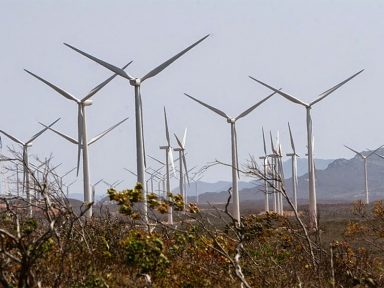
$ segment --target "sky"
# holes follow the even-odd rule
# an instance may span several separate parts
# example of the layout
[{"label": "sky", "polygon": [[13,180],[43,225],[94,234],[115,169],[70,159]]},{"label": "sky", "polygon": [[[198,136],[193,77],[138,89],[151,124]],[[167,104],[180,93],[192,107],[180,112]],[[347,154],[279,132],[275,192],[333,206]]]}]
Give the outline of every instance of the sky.
[{"label": "sky", "polygon": [[[166,106],[170,132],[181,136],[187,126],[188,130],[186,145],[188,167],[200,167],[215,160],[230,163],[230,127],[225,119],[186,97],[185,92],[221,110],[231,116],[236,116],[271,93],[268,89],[249,79],[250,75],[309,103],[322,92],[362,69],[365,71],[324,100],[315,105],[312,110],[315,157],[324,159],[353,158],[353,154],[342,145],[347,145],[359,151],[376,148],[384,143],[384,137],[380,132],[384,102],[381,90],[384,61],[382,54],[384,43],[384,2],[380,0],[298,0],[280,1],[272,0],[148,1],[110,1],[88,0],[78,1],[0,0],[0,33],[2,37],[0,71],[1,98],[0,128],[25,141],[42,128],[37,122],[49,123],[61,117],[55,128],[76,138],[77,133],[77,106],[22,70],[28,69],[81,99],[88,91],[111,75],[110,71],[64,46],[65,42],[117,66],[133,61],[126,71],[135,76],[142,76],[158,65],[205,35],[209,37],[155,77],[145,81],[142,87],[145,139],[147,153],[164,161],[164,152],[158,148],[166,143],[162,108]],[[94,104],[87,109],[88,134],[90,138],[128,116],[128,121],[90,147],[91,182],[95,183],[102,178],[109,182],[124,180],[119,188],[133,187],[135,178],[122,168],[136,171],[134,104],[133,89],[125,79],[118,77],[92,98]],[[287,123],[290,122],[298,153],[304,156],[306,149],[305,108],[289,102],[280,96],[274,96],[250,114],[237,122],[239,161],[245,165],[251,154],[256,157],[263,155],[261,129],[272,132],[275,138],[278,130],[284,153],[290,153],[289,137]],[[53,155],[54,162],[63,164],[58,168],[58,173],[64,173],[76,165],[76,146],[48,131],[34,142],[29,152],[42,158]],[[207,170],[202,180],[211,182],[231,179],[230,168],[218,165]],[[7,155],[6,146],[19,147],[3,136],[3,153]],[[82,192],[81,176],[70,192]],[[159,168],[158,164],[148,159],[148,166]],[[76,178],[71,173],[64,181],[71,182]]]}]

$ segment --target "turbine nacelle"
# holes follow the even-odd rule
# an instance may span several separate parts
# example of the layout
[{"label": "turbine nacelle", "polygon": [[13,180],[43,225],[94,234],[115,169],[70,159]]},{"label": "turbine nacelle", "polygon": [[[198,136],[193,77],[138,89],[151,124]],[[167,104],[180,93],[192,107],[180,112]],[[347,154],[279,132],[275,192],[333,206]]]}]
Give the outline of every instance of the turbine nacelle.
[{"label": "turbine nacelle", "polygon": [[129,79],[129,82],[131,86],[140,86],[141,82],[141,79],[139,78],[135,78],[133,79]]},{"label": "turbine nacelle", "polygon": [[237,121],[236,120],[235,118],[227,118],[227,123],[233,124]]},{"label": "turbine nacelle", "polygon": [[83,107],[84,106],[91,106],[93,103],[94,102],[90,99],[88,99],[82,102]]}]

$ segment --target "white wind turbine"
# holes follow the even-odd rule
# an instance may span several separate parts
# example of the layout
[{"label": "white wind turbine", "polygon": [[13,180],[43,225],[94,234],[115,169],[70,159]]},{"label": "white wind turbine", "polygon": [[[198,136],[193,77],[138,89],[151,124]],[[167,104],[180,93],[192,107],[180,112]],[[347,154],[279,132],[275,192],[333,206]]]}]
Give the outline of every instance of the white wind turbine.
[{"label": "white wind turbine", "polygon": [[183,167],[184,167],[187,180],[187,181],[189,185],[189,177],[188,172],[185,155],[185,146],[187,130],[186,128],[181,142],[179,138],[178,138],[176,134],[174,134],[174,135],[179,146],[178,148],[174,148],[174,152],[175,151],[179,152],[179,183],[180,195],[182,195],[184,200],[185,204],[187,200],[186,189],[184,189],[184,176]]},{"label": "white wind turbine", "polygon": [[365,203],[368,204],[369,204],[369,199],[368,180],[368,158],[372,155],[374,154],[379,155],[375,153],[378,151],[383,145],[379,147],[375,150],[366,155],[366,156],[359,152],[345,145],[344,145],[346,148],[360,156],[363,160],[364,166],[364,172],[365,190],[365,195],[366,199]]},{"label": "white wind turbine", "polygon": [[243,117],[247,115],[260,105],[271,97],[275,92],[270,95],[249,108],[234,118],[229,117],[226,113],[203,102],[185,93],[184,94],[188,97],[209,109],[226,119],[231,126],[231,142],[232,164],[232,187],[233,209],[233,216],[236,221],[240,224],[240,209],[239,202],[238,183],[239,169],[238,164],[237,141],[236,127],[235,125],[236,121]]},{"label": "white wind turbine", "polygon": [[115,188],[123,182],[125,181],[123,180],[117,180],[112,183],[110,183],[102,179],[103,180],[101,180],[95,184],[95,185],[100,182],[102,182],[110,188]]},{"label": "white wind turbine", "polygon": [[[164,112],[165,126],[167,145],[163,146],[159,148],[165,150],[166,154],[166,160],[165,164],[166,170],[166,193],[170,193],[171,192],[170,181],[169,162],[171,162],[172,167],[173,171],[173,174],[176,175],[175,171],[173,158],[172,149],[170,142],[170,138],[169,133],[167,118],[165,107],[164,108]],[[171,205],[169,205],[168,208],[168,224],[173,224],[173,210]]]},{"label": "white wind turbine", "polygon": [[[276,149],[275,145],[274,144],[272,136],[272,132],[270,130],[270,141],[272,153],[268,155],[271,160],[271,175],[272,181],[271,181],[273,193],[273,212],[281,214],[281,208],[280,210],[281,204],[281,195],[279,187],[279,176],[281,180],[279,161],[279,157],[278,148]],[[277,146],[276,144],[277,148],[278,146],[279,137],[277,135]]]},{"label": "white wind turbine", "polygon": [[[88,204],[93,202],[90,181],[89,165],[88,150],[88,146],[94,143],[106,135],[110,132],[128,119],[127,117],[101,133],[96,136],[89,141],[82,143],[81,148],[86,151],[82,152],[87,156],[83,157],[83,172],[84,182],[87,181],[86,185],[84,185],[84,202]],[[79,141],[52,128],[48,128],[68,141],[74,144],[79,146]],[[92,215],[92,205],[87,211],[86,216],[90,218]],[[85,140],[87,139],[82,133],[79,139],[83,139]],[[48,127],[41,122],[40,124],[46,127]]]},{"label": "white wind turbine", "polygon": [[291,173],[293,197],[294,203],[294,207],[297,211],[297,190],[298,186],[297,169],[297,157],[299,156],[296,152],[294,142],[292,133],[291,128],[289,123],[288,121],[288,125],[290,137],[291,147],[293,152],[285,155],[291,157],[291,161],[292,173]]},{"label": "white wind turbine", "polygon": [[[130,85],[134,87],[135,95],[135,108],[136,130],[136,141],[137,163],[137,182],[142,183],[144,188],[145,178],[145,149],[144,142],[143,119],[142,102],[140,88],[141,90],[141,85],[145,80],[155,76],[161,72],[180,57],[204,40],[209,36],[209,34],[197,41],[166,61],[155,68],[140,78],[135,77],[130,75],[123,70],[115,66],[84,52],[68,44],[63,44],[101,65],[128,80]],[[147,222],[147,211],[146,194],[144,190],[143,197],[144,195],[144,210],[145,222]]]},{"label": "white wind turbine", "polygon": [[61,119],[59,118],[34,135],[28,140],[24,142],[0,129],[0,132],[15,142],[19,144],[23,147],[22,160],[23,158],[23,185],[27,199],[28,205],[28,213],[31,218],[32,216],[31,196],[30,193],[30,177],[28,151],[29,147],[31,147],[33,143],[33,141],[37,138],[53,125]]},{"label": "white wind turbine", "polygon": [[[44,83],[66,98],[73,101],[77,104],[78,108],[78,137],[77,142],[78,147],[77,168],[77,176],[79,171],[79,164],[82,150],[83,156],[83,174],[84,196],[84,202],[88,203],[92,202],[91,187],[89,173],[88,146],[84,143],[88,143],[87,137],[86,114],[85,107],[92,105],[92,101],[90,98],[98,92],[105,86],[114,78],[118,75],[116,73],[98,85],[89,92],[86,96],[81,99],[75,97],[69,93],[35,74],[25,69],[24,70],[28,73]],[[131,61],[121,69],[124,69],[133,62]],[[86,216],[90,216],[91,210],[90,208]]]},{"label": "white wind turbine", "polygon": [[269,192],[268,185],[269,187],[268,178],[268,156],[266,146],[265,135],[263,127],[262,128],[263,145],[264,151],[264,155],[258,158],[262,160],[263,160],[263,173],[265,178],[264,181],[265,197],[264,204],[264,208],[265,212],[269,212]]},{"label": "white wind turbine", "polygon": [[343,81],[331,88],[327,90],[322,93],[313,101],[309,103],[304,102],[294,97],[250,76],[249,77],[253,80],[274,91],[287,99],[292,102],[303,106],[306,108],[307,136],[308,158],[308,164],[309,186],[309,219],[311,228],[317,229],[317,199],[316,195],[315,174],[313,156],[312,133],[312,125],[311,110],[312,106],[322,100],[352,79],[365,70],[361,70]]},{"label": "white wind turbine", "polygon": [[283,155],[281,143],[279,142],[277,150],[278,156],[277,160],[278,162],[279,176],[281,180],[278,182],[280,194],[279,192],[279,200],[280,214],[283,215],[284,213],[284,203],[283,192],[282,194],[285,184],[285,179],[283,165],[283,161],[282,159]]}]

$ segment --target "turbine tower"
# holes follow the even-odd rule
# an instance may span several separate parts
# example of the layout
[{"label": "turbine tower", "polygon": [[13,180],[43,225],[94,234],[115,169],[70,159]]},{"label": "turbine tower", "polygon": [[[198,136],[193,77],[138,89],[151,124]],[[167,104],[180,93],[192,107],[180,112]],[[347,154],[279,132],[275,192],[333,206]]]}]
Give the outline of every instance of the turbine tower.
[{"label": "turbine tower", "polygon": [[304,102],[263,82],[256,79],[250,76],[249,77],[253,80],[272,90],[294,103],[304,106],[306,110],[307,134],[308,160],[309,189],[309,215],[310,227],[316,230],[318,226],[317,219],[317,200],[316,193],[315,176],[313,156],[312,133],[312,125],[311,110],[312,106],[322,100],[355,77],[359,74],[365,70],[361,70],[350,77],[331,88],[327,90],[322,93],[313,101],[309,103]]},{"label": "turbine tower", "polygon": [[[166,160],[165,164],[166,170],[166,193],[171,193],[170,180],[169,163],[170,161],[173,169],[174,176],[175,175],[175,171],[173,159],[172,148],[170,143],[170,139],[168,127],[167,117],[165,107],[164,108],[164,114],[165,126],[167,145],[163,146],[159,148],[165,150],[166,154]],[[168,224],[173,224],[173,209],[171,205],[169,205],[168,208]],[[166,198],[168,198],[168,195],[166,195]]]},{"label": "turbine tower", "polygon": [[285,179],[283,165],[282,159],[283,155],[281,143],[279,142],[277,150],[277,157],[279,173],[280,180],[278,184],[279,186],[279,200],[280,214],[283,215],[284,213],[284,207],[283,194],[282,192],[285,187]]},{"label": "turbine tower", "polygon": [[229,117],[226,113],[203,102],[185,93],[186,96],[202,105],[216,113],[226,119],[231,126],[231,142],[232,164],[232,187],[233,209],[233,216],[236,221],[240,224],[240,208],[239,204],[238,181],[238,173],[239,175],[238,165],[237,140],[236,128],[235,124],[237,120],[247,115],[260,105],[271,97],[275,94],[275,92],[265,98],[249,108],[234,118]]},{"label": "turbine tower", "polygon": [[32,216],[31,196],[30,193],[30,185],[29,183],[30,179],[28,151],[29,147],[31,147],[33,143],[33,141],[46,131],[48,129],[60,120],[60,118],[59,118],[53,122],[37,133],[28,140],[24,142],[0,129],[0,132],[15,142],[19,144],[23,147],[22,160],[23,158],[23,184],[28,204],[28,213],[31,218]]},{"label": "turbine tower", "polygon": [[291,165],[292,173],[291,173],[293,197],[294,203],[294,207],[297,211],[297,190],[298,186],[297,169],[297,157],[299,157],[299,156],[296,152],[293,138],[291,128],[289,123],[288,121],[288,125],[290,137],[291,147],[293,152],[285,155],[291,157]]},{"label": "turbine tower", "polygon": [[266,146],[265,135],[263,127],[262,128],[263,145],[264,151],[264,155],[258,158],[262,160],[263,160],[263,172],[265,179],[264,178],[265,193],[264,208],[265,212],[269,212],[269,192],[268,185],[269,187],[268,178],[268,156]]},{"label": "turbine tower", "polygon": [[[158,74],[184,54],[204,40],[209,36],[209,34],[197,41],[166,61],[155,68],[140,78],[134,77],[126,73],[124,70],[97,58],[78,49],[68,44],[63,43],[68,47],[83,55],[128,80],[130,85],[134,87],[135,95],[135,108],[136,130],[136,142],[137,164],[137,182],[142,183],[144,189],[145,179],[145,150],[144,141],[143,118],[141,91],[141,85],[145,80],[155,76]],[[148,222],[147,214],[146,191],[143,190],[145,222]]]},{"label": "turbine tower", "polygon": [[[92,201],[91,185],[89,173],[88,150],[87,132],[85,107],[92,105],[92,101],[90,98],[93,96],[105,86],[114,78],[118,75],[116,73],[110,77],[90,91],[86,96],[81,99],[75,97],[69,93],[35,74],[25,69],[24,70],[28,73],[44,83],[66,98],[73,101],[77,104],[78,108],[78,138],[76,141],[78,146],[77,169],[77,176],[79,172],[79,165],[81,154],[81,150],[83,155],[83,175],[84,203],[91,203]],[[92,211],[90,208],[85,215],[91,217]],[[125,69],[132,61],[126,65],[121,69]]]},{"label": "turbine tower", "polygon": [[180,195],[182,195],[184,200],[185,205],[187,201],[186,189],[184,189],[184,176],[183,167],[184,167],[187,180],[188,184],[190,183],[189,178],[188,172],[185,155],[185,144],[186,138],[187,130],[186,128],[181,142],[175,133],[174,135],[179,146],[178,148],[174,148],[174,152],[175,151],[179,152],[179,183]]},{"label": "turbine tower", "polygon": [[379,147],[365,156],[361,153],[345,145],[344,145],[346,148],[360,156],[363,160],[364,166],[364,172],[365,190],[365,203],[368,204],[369,204],[369,199],[368,180],[368,159],[371,155],[375,154],[381,157],[380,155],[376,154],[377,150],[384,146],[383,145]]},{"label": "turbine tower", "polygon": [[281,214],[280,203],[281,205],[281,195],[279,187],[280,183],[279,182],[279,176],[281,176],[280,172],[279,159],[280,156],[278,152],[278,140],[279,140],[277,136],[277,142],[276,147],[275,147],[272,136],[272,132],[270,130],[270,141],[272,153],[267,156],[272,159],[271,164],[271,169],[273,197],[273,211],[276,213]]},{"label": "turbine tower", "polygon": [[[88,146],[94,143],[106,135],[110,132],[128,119],[127,117],[121,121],[99,134],[95,137],[90,140],[90,141],[82,143],[81,148],[86,151],[83,151],[83,155],[87,155],[83,159],[83,178],[88,180],[87,184],[88,186],[84,185],[84,203],[88,204],[93,202],[91,190],[90,179],[89,167],[88,162],[89,164],[88,151]],[[77,140],[52,128],[47,128],[59,135],[68,141],[74,144],[79,146],[79,140]],[[92,217],[92,205],[87,211],[86,215],[88,218]],[[86,140],[87,138],[83,136],[84,131],[82,129],[82,133],[78,139],[82,139]],[[43,126],[48,127],[42,123],[39,123]]]}]

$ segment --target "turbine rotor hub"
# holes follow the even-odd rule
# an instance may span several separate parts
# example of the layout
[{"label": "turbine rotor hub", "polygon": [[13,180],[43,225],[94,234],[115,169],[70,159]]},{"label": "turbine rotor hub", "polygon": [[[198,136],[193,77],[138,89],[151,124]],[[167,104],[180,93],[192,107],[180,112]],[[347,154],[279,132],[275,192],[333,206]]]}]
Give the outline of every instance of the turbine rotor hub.
[{"label": "turbine rotor hub", "polygon": [[141,79],[140,78],[137,78],[130,80],[130,84],[133,86],[140,86],[141,82]]},{"label": "turbine rotor hub", "polygon": [[234,124],[235,123],[235,119],[233,118],[227,118],[227,123]]}]

